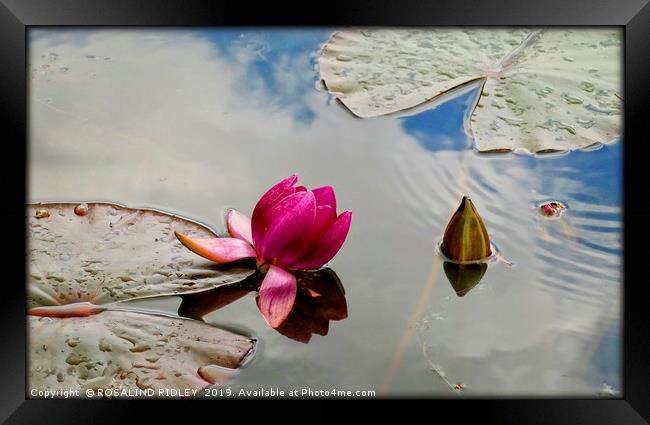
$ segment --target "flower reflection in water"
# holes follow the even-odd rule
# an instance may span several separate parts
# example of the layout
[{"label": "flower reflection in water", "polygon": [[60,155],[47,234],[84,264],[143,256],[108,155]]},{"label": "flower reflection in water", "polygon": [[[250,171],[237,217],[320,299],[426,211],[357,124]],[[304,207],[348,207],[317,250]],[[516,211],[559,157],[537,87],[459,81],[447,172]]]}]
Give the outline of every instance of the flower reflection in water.
[{"label": "flower reflection in water", "polygon": [[[305,343],[309,342],[313,334],[324,336],[328,333],[330,321],[347,319],[347,305],[344,289],[339,278],[332,269],[325,268],[314,271],[291,271],[297,281],[298,289],[296,299],[292,309],[284,322],[275,330],[283,335],[294,340]],[[185,317],[201,320],[205,315],[222,308],[241,298],[251,292],[258,291],[261,283],[260,274],[256,273],[240,283],[231,285],[225,285],[206,291],[198,293],[183,295],[178,314]]]}]

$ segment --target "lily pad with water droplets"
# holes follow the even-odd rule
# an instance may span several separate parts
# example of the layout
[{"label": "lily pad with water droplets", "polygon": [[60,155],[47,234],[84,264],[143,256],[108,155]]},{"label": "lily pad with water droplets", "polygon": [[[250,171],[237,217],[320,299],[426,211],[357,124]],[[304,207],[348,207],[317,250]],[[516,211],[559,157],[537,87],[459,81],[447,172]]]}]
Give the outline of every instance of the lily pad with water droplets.
[{"label": "lily pad with water droplets", "polygon": [[[29,233],[29,266],[28,301],[30,386],[36,390],[103,389],[153,389],[147,396],[176,397],[182,394],[156,391],[172,388],[197,390],[216,382],[223,382],[255,347],[255,340],[216,328],[203,322],[171,316],[132,311],[120,301],[147,297],[193,293],[240,281],[254,273],[254,269],[218,266],[197,256],[183,247],[174,236],[175,230],[197,237],[216,237],[215,233],[206,226],[174,215],[151,209],[134,209],[107,203],[42,203],[27,206]],[[117,397],[124,397],[122,393],[112,393]]]},{"label": "lily pad with water droplets", "polygon": [[255,269],[219,266],[194,254],[181,245],[173,234],[177,230],[194,237],[205,238],[217,236],[212,230],[202,224],[171,214],[151,209],[135,209],[109,203],[89,203],[80,208],[78,203],[41,203],[28,206],[29,227],[28,231],[29,261],[28,307],[54,306],[85,302],[102,305],[129,299],[204,291],[220,285],[241,281],[253,273]]},{"label": "lily pad with water droplets", "polygon": [[[254,341],[249,338],[231,333],[194,320],[121,311],[106,311],[89,317],[57,318],[29,316],[29,387],[42,391],[81,389],[80,397],[85,397],[85,390],[104,390],[152,389],[148,396],[161,397],[179,395],[163,392],[168,389],[199,389],[216,382],[223,382],[255,347]],[[114,393],[119,398],[124,394]],[[214,371],[222,371],[221,376]]]},{"label": "lily pad with water droplets", "polygon": [[573,150],[611,142],[622,134],[622,34],[620,29],[564,28],[534,29],[518,28],[502,29],[438,28],[434,29],[387,30],[383,29],[342,31],[334,34],[322,50],[319,60],[321,76],[327,88],[354,114],[363,118],[379,116],[406,110],[429,102],[434,103],[450,98],[445,94],[473,82],[481,86],[481,92],[468,125],[479,151],[516,151],[536,152]]}]

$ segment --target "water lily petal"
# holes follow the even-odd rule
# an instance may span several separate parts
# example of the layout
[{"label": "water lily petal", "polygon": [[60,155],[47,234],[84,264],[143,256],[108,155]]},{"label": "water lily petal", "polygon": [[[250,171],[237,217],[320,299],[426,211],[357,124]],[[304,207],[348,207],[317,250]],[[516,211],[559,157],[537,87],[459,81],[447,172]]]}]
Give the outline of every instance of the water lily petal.
[{"label": "water lily petal", "polygon": [[262,282],[257,300],[258,307],[262,314],[265,320],[271,327],[276,328],[282,324],[292,310],[297,292],[297,283],[294,275],[277,266],[271,265],[267,273]]},{"label": "water lily petal", "polygon": [[336,212],[336,199],[334,190],[332,186],[324,186],[322,187],[316,188],[312,190],[316,199],[317,205],[328,205],[332,207]]},{"label": "water lily petal", "polygon": [[[281,200],[296,192],[294,186],[298,179],[298,175],[294,174],[271,187],[260,199],[255,206],[252,215],[252,223],[265,221],[265,217],[271,208],[272,207]],[[253,230],[252,235],[255,248],[260,246],[262,234]]]},{"label": "water lily petal", "polygon": [[310,228],[305,230],[305,235],[300,240],[300,245],[294,247],[290,250],[285,250],[278,258],[278,263],[288,268],[293,269],[292,264],[298,262],[307,255],[317,249],[321,239],[337,219],[335,210],[329,205],[316,206],[316,212],[314,221]]},{"label": "water lily petal", "polygon": [[247,242],[243,240],[235,238],[223,238],[195,239],[176,231],[175,234],[182,244],[195,253],[205,258],[218,263],[226,263],[236,261],[241,259],[255,257],[256,255],[255,249]]},{"label": "water lily petal", "polygon": [[281,256],[293,252],[301,246],[302,239],[304,239],[314,222],[316,211],[316,202],[312,191],[295,193],[283,199],[275,205],[259,219],[254,215],[252,223],[254,237],[258,258],[266,262],[275,264],[282,265],[278,260]]},{"label": "water lily petal", "polygon": [[253,245],[251,219],[245,215],[234,209],[230,209],[227,213],[226,218],[228,232],[232,237],[244,240]]},{"label": "water lily petal", "polygon": [[331,226],[316,245],[314,250],[306,256],[300,261],[295,263],[290,267],[293,269],[302,269],[306,270],[319,268],[332,259],[340,249],[346,238],[350,227],[352,215],[352,211],[344,211]]}]

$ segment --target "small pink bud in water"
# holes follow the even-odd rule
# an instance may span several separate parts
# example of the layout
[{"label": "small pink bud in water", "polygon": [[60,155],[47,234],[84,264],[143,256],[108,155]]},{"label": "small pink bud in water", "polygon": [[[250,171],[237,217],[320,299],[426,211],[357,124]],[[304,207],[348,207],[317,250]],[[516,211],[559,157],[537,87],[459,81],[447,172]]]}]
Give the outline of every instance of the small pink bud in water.
[{"label": "small pink bud in water", "polygon": [[550,201],[540,205],[539,208],[541,214],[547,217],[558,217],[562,214],[565,209],[566,211],[566,206],[558,201]]}]

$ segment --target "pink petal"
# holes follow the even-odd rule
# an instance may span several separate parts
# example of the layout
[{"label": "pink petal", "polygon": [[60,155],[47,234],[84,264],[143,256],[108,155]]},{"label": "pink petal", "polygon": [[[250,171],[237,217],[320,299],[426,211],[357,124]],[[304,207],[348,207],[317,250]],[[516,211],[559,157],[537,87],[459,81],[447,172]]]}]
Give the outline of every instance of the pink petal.
[{"label": "pink petal", "polygon": [[316,199],[317,205],[330,205],[336,212],[336,199],[334,190],[332,186],[325,186],[317,188],[312,190]]},{"label": "pink petal", "polygon": [[253,234],[257,250],[258,258],[269,263],[283,265],[278,261],[281,256],[293,253],[301,244],[301,240],[307,235],[306,230],[313,226],[316,210],[316,203],[312,191],[295,193],[285,198],[272,207],[262,218],[256,221],[254,215],[253,222]]},{"label": "pink petal", "polygon": [[300,245],[289,251],[285,251],[278,259],[278,263],[288,268],[293,268],[292,264],[304,258],[306,254],[314,251],[323,236],[337,219],[335,210],[329,205],[316,206],[316,212],[314,221],[310,228],[305,230],[305,236],[300,241]]},{"label": "pink petal", "polygon": [[296,186],[295,189],[296,192],[301,191],[307,191],[308,189],[304,186]]},{"label": "pink petal", "polygon": [[340,249],[346,238],[350,227],[352,215],[352,211],[344,211],[337,219],[318,242],[316,244],[313,251],[305,256],[301,261],[292,264],[291,269],[300,270],[307,270],[319,268],[332,259]]},{"label": "pink petal", "polygon": [[[298,181],[298,176],[294,174],[271,187],[260,199],[255,206],[252,215],[252,223],[263,221],[269,210],[277,203],[281,200],[296,192],[293,186]],[[253,230],[253,245],[259,248],[261,240],[260,239],[262,235],[258,234]]]},{"label": "pink petal", "polygon": [[259,294],[257,301],[258,307],[262,314],[265,320],[271,327],[276,328],[282,324],[288,316],[293,307],[297,292],[297,284],[296,279],[292,274],[277,266],[271,265],[260,287]]},{"label": "pink petal", "polygon": [[176,231],[175,234],[182,244],[195,253],[207,259],[220,263],[225,263],[256,256],[255,250],[250,244],[243,240],[234,238],[223,238],[195,239]]},{"label": "pink petal", "polygon": [[[295,192],[296,190],[293,186],[298,180],[297,174],[293,174],[276,184],[264,193],[253,209],[252,221],[256,221],[262,219],[268,210],[280,201]],[[253,235],[253,242],[255,242],[255,235]]]},{"label": "pink petal", "polygon": [[230,235],[235,238],[244,240],[253,246],[251,219],[245,215],[233,209],[228,210],[226,217],[227,228]]}]

